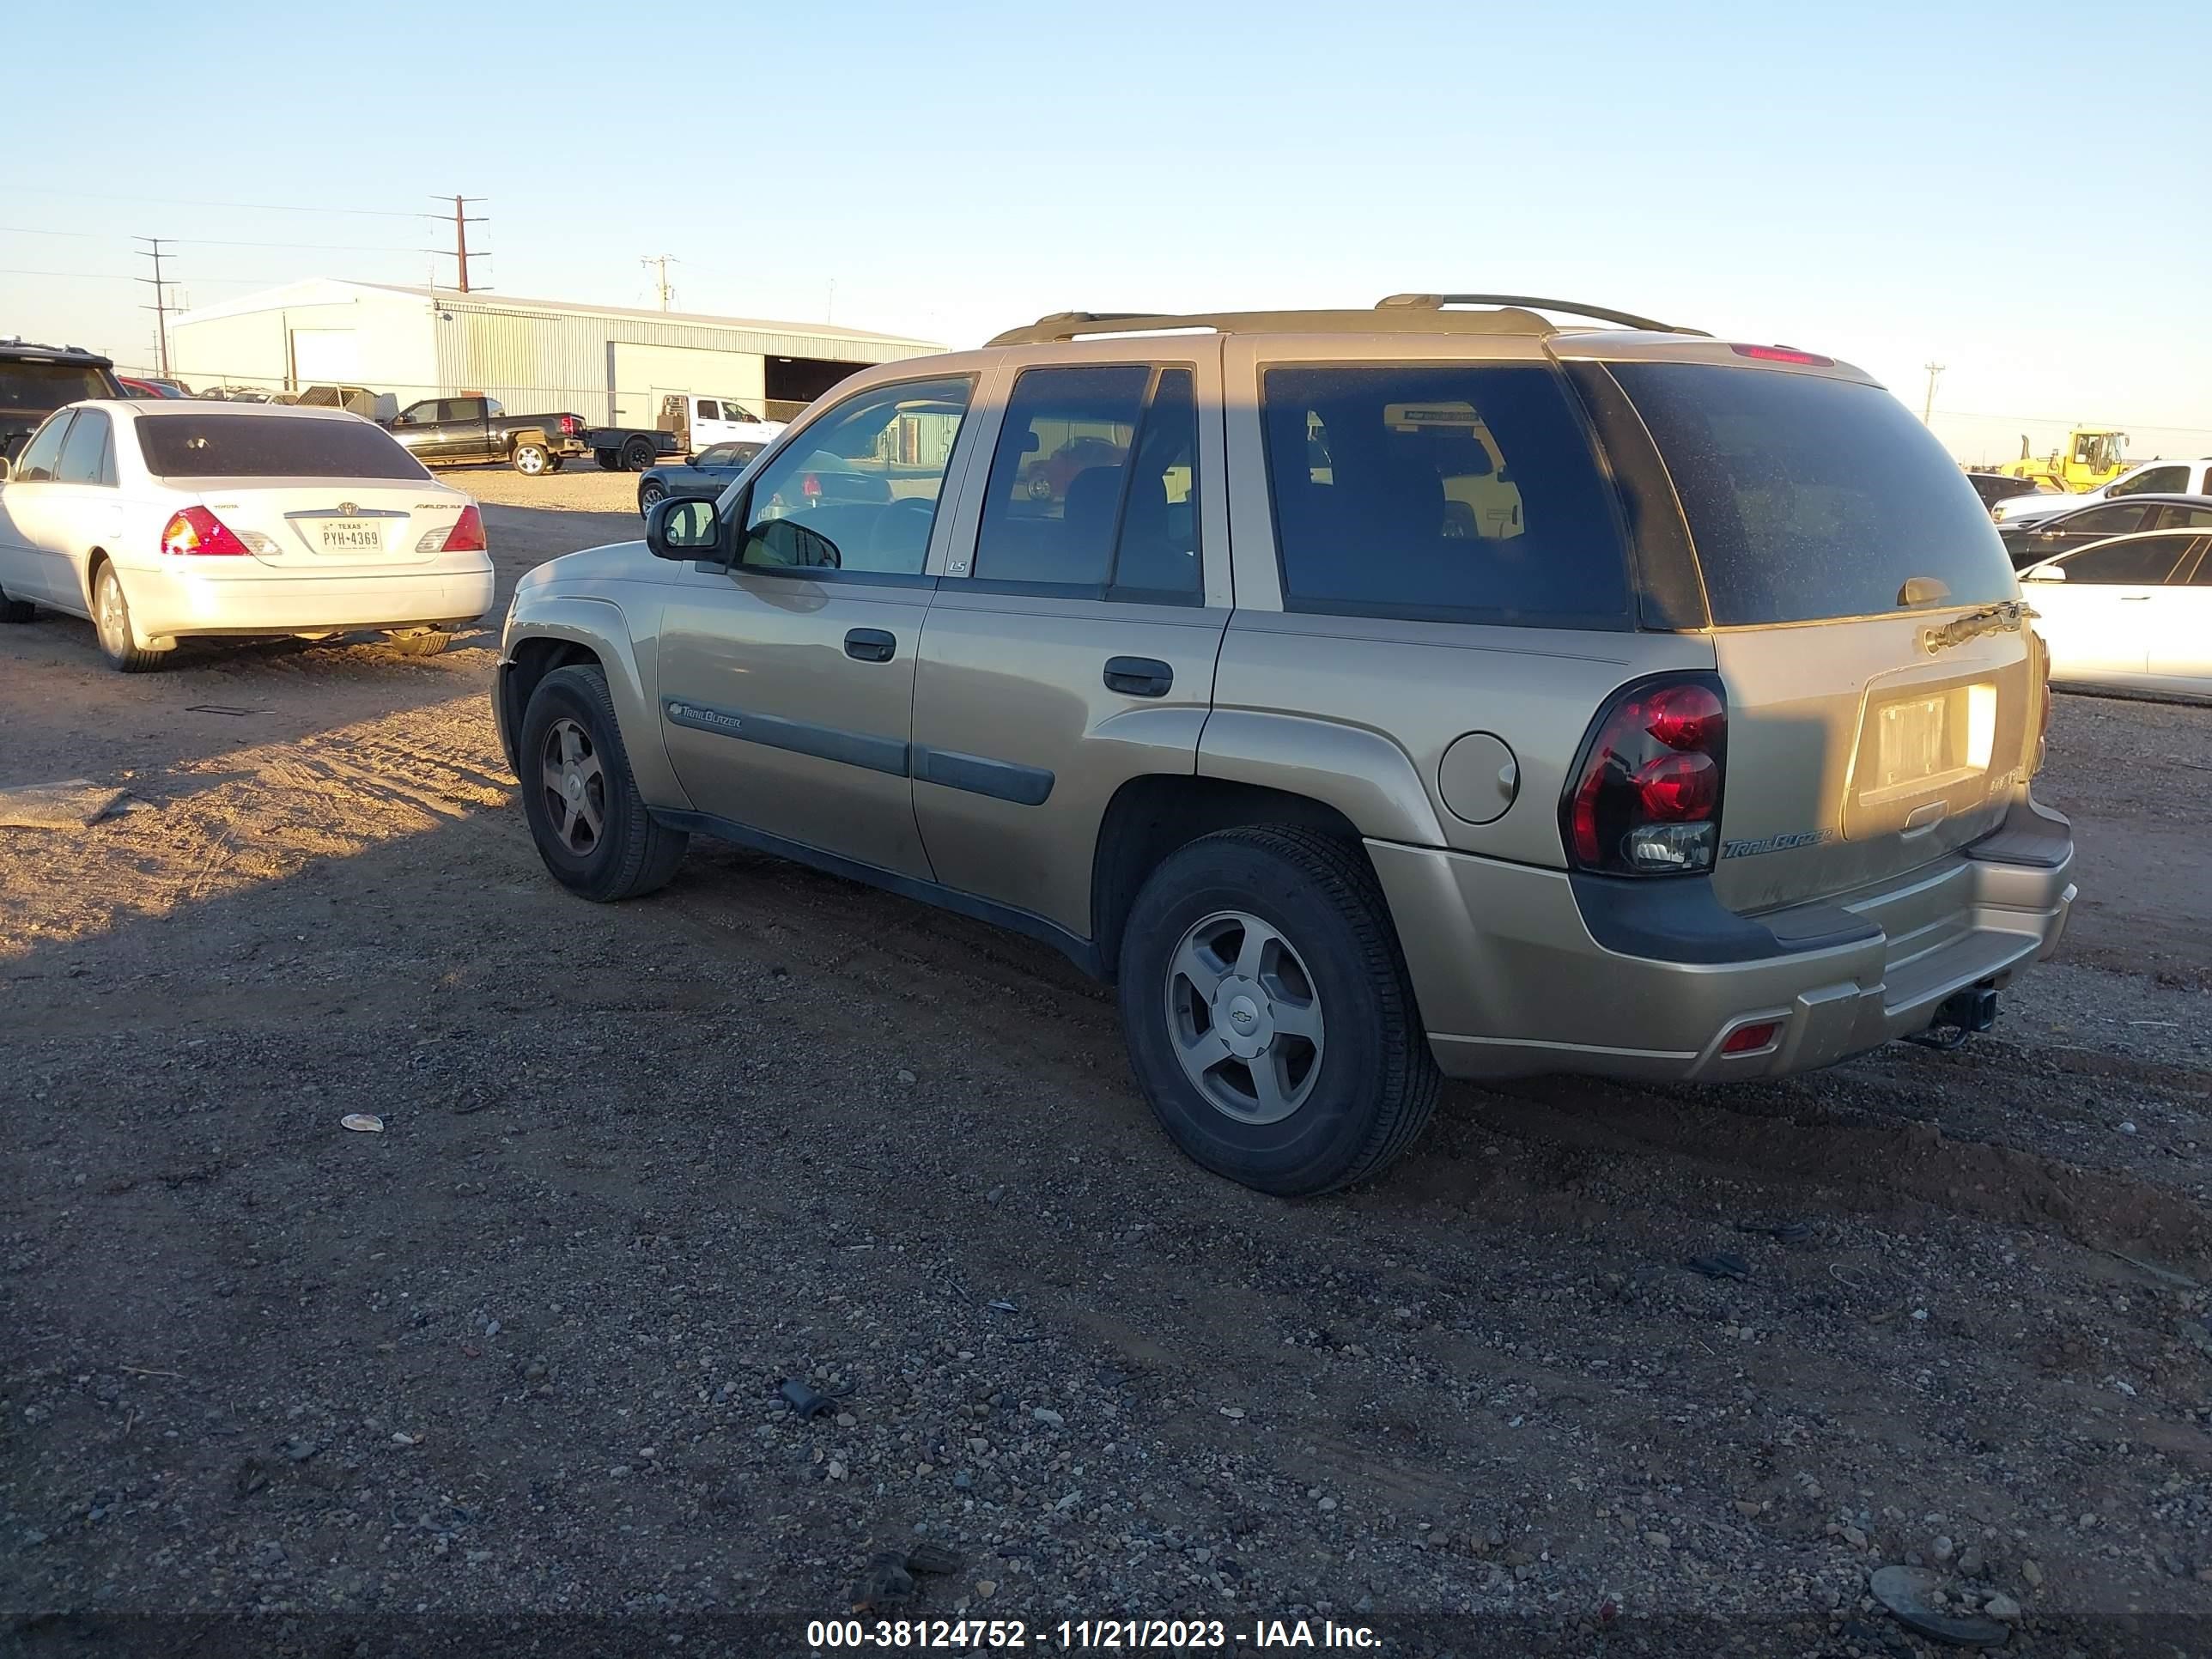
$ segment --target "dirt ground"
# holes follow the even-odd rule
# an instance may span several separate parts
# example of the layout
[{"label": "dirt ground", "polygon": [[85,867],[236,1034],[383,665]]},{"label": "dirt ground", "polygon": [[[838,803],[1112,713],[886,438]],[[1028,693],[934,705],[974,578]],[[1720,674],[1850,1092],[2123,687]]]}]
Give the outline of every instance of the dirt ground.
[{"label": "dirt ground", "polygon": [[[1289,1205],[1206,1177],[1158,1134],[1125,1072],[1110,1001],[1045,948],[825,877],[703,842],[664,893],[615,908],[566,897],[536,860],[488,718],[489,631],[425,661],[371,645],[197,649],[163,674],[113,675],[81,622],[0,630],[0,786],[84,775],[127,787],[138,807],[81,832],[0,830],[0,1085],[14,1146],[0,1173],[0,1625],[24,1653],[800,1652],[810,1620],[845,1615],[872,1554],[933,1541],[963,1560],[870,1614],[1024,1622],[1030,1647],[1084,1645],[1060,1621],[1139,1615],[1219,1620],[1229,1649],[1274,1618],[1373,1626],[1395,1652],[1928,1652],[1866,1596],[1872,1568],[1924,1562],[1954,1596],[2017,1619],[2008,1652],[2091,1656],[2212,1651],[2212,864],[2203,829],[2212,709],[2062,698],[2042,793],[2075,817],[2082,896],[2065,956],[2008,993],[1997,1031],[1950,1055],[1899,1044],[1808,1079],[1726,1091],[1552,1081],[1451,1091],[1427,1139],[1385,1180],[1335,1200]],[[591,469],[547,481],[483,475],[502,574],[637,526]],[[786,1377],[832,1396],[811,1422],[778,1401]],[[1746,1277],[1708,1279],[1686,1261],[1735,1254]]]}]

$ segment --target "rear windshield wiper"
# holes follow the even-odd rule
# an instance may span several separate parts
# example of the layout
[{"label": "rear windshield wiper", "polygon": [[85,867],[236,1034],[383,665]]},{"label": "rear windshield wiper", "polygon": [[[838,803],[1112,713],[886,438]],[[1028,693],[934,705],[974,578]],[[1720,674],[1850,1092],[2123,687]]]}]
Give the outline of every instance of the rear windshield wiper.
[{"label": "rear windshield wiper", "polygon": [[2021,600],[2008,600],[1963,615],[1945,624],[1922,629],[1919,639],[1923,647],[1930,655],[1984,634],[2002,631],[2018,631],[2039,614]]}]

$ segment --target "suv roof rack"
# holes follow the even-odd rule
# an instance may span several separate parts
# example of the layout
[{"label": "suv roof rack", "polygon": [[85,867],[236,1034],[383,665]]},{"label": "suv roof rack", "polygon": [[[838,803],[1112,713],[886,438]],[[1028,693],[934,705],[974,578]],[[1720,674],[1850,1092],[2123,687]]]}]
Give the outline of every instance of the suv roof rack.
[{"label": "suv roof rack", "polygon": [[[1359,331],[1439,333],[1551,335],[1562,331],[1534,308],[1559,311],[1646,331],[1705,336],[1703,331],[1677,327],[1626,313],[1560,301],[1486,295],[1400,295],[1383,299],[1373,310],[1329,309],[1193,313],[1064,312],[1046,315],[1034,323],[1006,331],[987,342],[993,347],[1066,342],[1085,336],[1208,330],[1218,333]],[[1481,304],[1497,308],[1480,312],[1451,313],[1445,307]]]},{"label": "suv roof rack", "polygon": [[1486,294],[1402,294],[1388,296],[1377,303],[1376,310],[1403,309],[1433,311],[1451,306],[1473,305],[1552,311],[1600,320],[1640,331],[1674,333],[1711,337],[1707,331],[1662,322],[1635,314],[1575,301],[1533,296]]}]

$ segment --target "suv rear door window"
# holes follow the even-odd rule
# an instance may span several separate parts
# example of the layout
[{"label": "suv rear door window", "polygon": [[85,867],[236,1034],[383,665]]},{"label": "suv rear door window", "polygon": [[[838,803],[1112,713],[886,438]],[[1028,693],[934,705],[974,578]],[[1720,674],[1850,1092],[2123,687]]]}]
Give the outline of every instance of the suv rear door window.
[{"label": "suv rear door window", "polygon": [[1656,440],[1688,520],[1716,626],[1752,625],[1886,614],[1904,610],[1903,588],[1916,576],[1941,583],[1946,606],[1986,605],[2014,597],[2012,565],[1986,510],[1942,444],[1892,396],[1876,386],[1795,372],[1679,362],[1635,362],[1611,366]]},{"label": "suv rear door window", "polygon": [[1264,371],[1262,415],[1286,610],[1460,621],[1622,629],[1632,626],[1626,558],[1616,502],[1594,456],[1587,430],[1559,375],[1544,367],[1455,365],[1282,365]]},{"label": "suv rear door window", "polygon": [[1192,370],[1135,364],[1040,368],[1024,372],[1015,384],[993,463],[973,564],[973,580],[1072,590],[1096,597],[1195,602],[1201,586],[1196,544],[1196,417]]},{"label": "suv rear door window", "polygon": [[363,420],[196,411],[173,415],[147,415],[134,422],[148,470],[159,477],[304,477],[419,479],[428,477],[426,470],[386,433]]}]

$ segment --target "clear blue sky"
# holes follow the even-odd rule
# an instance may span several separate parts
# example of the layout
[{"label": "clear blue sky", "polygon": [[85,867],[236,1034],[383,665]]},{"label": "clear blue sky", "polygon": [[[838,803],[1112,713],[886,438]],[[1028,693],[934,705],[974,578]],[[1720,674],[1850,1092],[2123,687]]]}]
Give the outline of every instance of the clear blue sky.
[{"label": "clear blue sky", "polygon": [[125,3],[27,8],[7,24],[14,139],[0,219],[0,332],[71,338],[143,362],[150,335],[131,234],[346,248],[182,246],[176,268],[202,304],[310,273],[420,283],[450,234],[428,220],[190,205],[259,203],[414,212],[454,189],[486,198],[480,277],[514,295],[651,304],[641,255],[669,252],[679,308],[793,319],[835,318],[963,345],[1048,310],[1367,303],[1399,289],[1524,290],[1603,302],[1738,337],[1811,345],[1863,363],[1917,408],[1928,360],[1946,363],[1936,405],[1954,448],[1987,413],[2001,451],[2027,416],[2128,423],[2137,451],[2212,447],[2212,100],[2205,97],[2203,9],[2162,0],[2090,14],[2063,4],[1656,5],[1114,4],[567,5],[532,15],[496,5],[194,6]]}]

